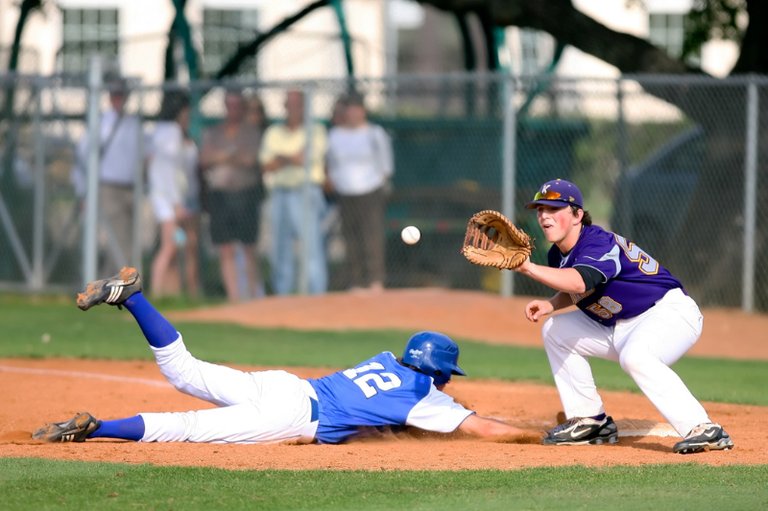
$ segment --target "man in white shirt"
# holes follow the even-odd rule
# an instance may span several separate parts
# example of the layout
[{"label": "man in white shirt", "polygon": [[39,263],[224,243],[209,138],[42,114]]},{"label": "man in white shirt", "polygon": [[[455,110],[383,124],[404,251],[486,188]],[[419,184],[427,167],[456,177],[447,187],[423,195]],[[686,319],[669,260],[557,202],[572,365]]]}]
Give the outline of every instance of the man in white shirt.
[{"label": "man in white shirt", "polygon": [[[129,92],[125,80],[114,78],[108,81],[111,108],[102,113],[100,122],[99,217],[103,224],[112,234],[108,236],[109,243],[106,266],[100,270],[110,273],[129,263],[132,252],[134,204],[134,177],[139,167],[139,158],[143,159],[139,144],[140,138],[145,136],[138,116],[123,114],[123,108]],[[75,163],[72,174],[72,181],[78,197],[84,198],[87,186],[87,165],[90,148],[89,136],[87,129],[76,147]]]}]

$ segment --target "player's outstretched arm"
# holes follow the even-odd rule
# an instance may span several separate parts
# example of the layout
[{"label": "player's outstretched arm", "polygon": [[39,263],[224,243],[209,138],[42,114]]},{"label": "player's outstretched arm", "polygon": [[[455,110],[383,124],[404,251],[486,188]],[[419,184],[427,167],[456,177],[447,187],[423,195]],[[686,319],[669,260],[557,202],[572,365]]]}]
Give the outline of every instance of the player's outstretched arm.
[{"label": "player's outstretched arm", "polygon": [[500,437],[511,437],[521,435],[530,435],[530,432],[510,425],[495,419],[487,418],[472,414],[467,417],[458,428],[458,431],[469,435],[483,438]]},{"label": "player's outstretched arm", "polygon": [[529,261],[525,263],[514,269],[514,271],[524,274],[535,280],[544,284],[553,289],[567,293],[582,293],[586,291],[586,285],[582,276],[575,268],[554,268],[533,263]]}]

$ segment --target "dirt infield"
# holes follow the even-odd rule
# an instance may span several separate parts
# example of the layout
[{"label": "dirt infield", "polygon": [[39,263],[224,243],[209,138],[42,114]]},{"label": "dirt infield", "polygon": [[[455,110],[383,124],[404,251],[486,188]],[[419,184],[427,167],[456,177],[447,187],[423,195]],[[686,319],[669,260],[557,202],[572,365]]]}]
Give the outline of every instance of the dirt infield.
[{"label": "dirt infield", "polygon": [[[166,465],[195,465],[237,469],[255,468],[396,470],[401,469],[513,469],[538,466],[579,465],[594,466],[649,463],[768,464],[763,425],[768,423],[768,407],[704,403],[711,417],[726,427],[737,445],[732,451],[683,456],[672,454],[671,447],[679,438],[668,436],[622,436],[618,445],[581,447],[547,447],[536,444],[497,443],[416,434],[368,440],[344,445],[305,445],[144,444],[100,439],[80,444],[44,444],[29,440],[29,432],[49,421],[64,420],[85,409],[104,419],[116,419],[140,412],[183,411],[211,406],[176,391],[165,382],[154,363],[48,359],[40,360],[0,359],[0,456],[37,457]],[[272,298],[258,302],[173,314],[172,318],[235,322],[254,325],[311,329],[357,329],[394,328],[408,330],[437,329],[457,337],[503,343],[540,346],[538,325],[529,324],[522,316],[523,299],[502,299],[481,293],[429,290],[389,291],[377,296],[340,294],[303,298]],[[457,400],[484,415],[500,418],[535,432],[554,427],[560,404],[556,389],[540,385],[456,379],[447,389]],[[705,311],[705,334],[690,353],[697,355],[768,359],[768,348],[757,336],[768,329],[768,318],[744,315],[735,311]],[[619,422],[635,419],[663,423],[663,419],[644,396],[623,392],[602,392],[606,407]],[[304,378],[325,374],[318,369],[290,369]],[[500,322],[479,321],[493,311],[507,313]],[[237,366],[252,371],[260,368]]]},{"label": "dirt infield", "polygon": [[[468,291],[448,291],[441,289],[427,288],[423,289],[389,290],[381,294],[363,294],[335,293],[323,296],[276,298],[234,305],[174,313],[171,319],[188,319],[198,321],[223,321],[252,326],[316,330],[401,329],[409,331],[434,330],[459,338],[495,343],[541,347],[540,323],[530,323],[524,316],[524,306],[531,299],[523,297],[505,298],[487,293]],[[768,343],[764,332],[768,332],[768,316],[747,314],[735,309],[710,309],[703,311],[705,319],[702,337],[687,354],[724,358],[768,360]]]}]

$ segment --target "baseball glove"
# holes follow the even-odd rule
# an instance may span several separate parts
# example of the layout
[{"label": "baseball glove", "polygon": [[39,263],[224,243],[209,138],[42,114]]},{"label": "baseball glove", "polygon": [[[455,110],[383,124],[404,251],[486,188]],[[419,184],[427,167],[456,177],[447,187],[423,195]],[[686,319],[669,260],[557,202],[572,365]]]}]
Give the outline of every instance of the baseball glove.
[{"label": "baseball glove", "polygon": [[463,245],[461,252],[471,263],[483,266],[490,266],[502,269],[513,269],[518,267],[531,255],[531,251],[534,247],[530,236],[515,226],[512,222],[499,212],[491,210],[485,210],[473,215],[468,224]]}]

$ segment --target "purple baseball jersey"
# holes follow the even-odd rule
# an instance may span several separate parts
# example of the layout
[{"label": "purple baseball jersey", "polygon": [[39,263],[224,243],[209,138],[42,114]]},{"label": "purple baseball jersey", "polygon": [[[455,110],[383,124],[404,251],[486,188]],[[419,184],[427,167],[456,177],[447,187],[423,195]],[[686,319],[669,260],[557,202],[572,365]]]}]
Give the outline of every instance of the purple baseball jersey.
[{"label": "purple baseball jersey", "polygon": [[550,267],[561,268],[571,268],[579,266],[591,267],[600,272],[604,278],[603,282],[581,294],[570,293],[573,302],[592,319],[606,326],[613,326],[617,320],[638,316],[650,308],[671,289],[682,288],[682,284],[654,259],[638,246],[619,235],[609,232],[598,226],[583,226],[578,242],[570,252],[564,256],[554,244],[548,254],[548,263]]}]

